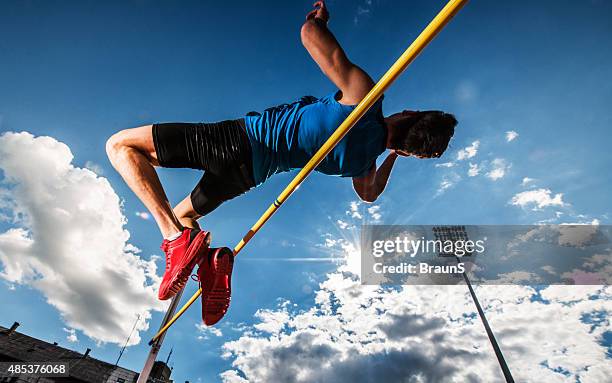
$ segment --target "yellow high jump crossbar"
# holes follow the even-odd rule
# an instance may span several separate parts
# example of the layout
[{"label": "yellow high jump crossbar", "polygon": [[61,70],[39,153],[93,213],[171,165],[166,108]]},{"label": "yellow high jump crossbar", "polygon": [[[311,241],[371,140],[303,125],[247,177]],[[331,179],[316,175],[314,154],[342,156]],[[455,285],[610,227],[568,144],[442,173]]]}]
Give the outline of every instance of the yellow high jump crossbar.
[{"label": "yellow high jump crossbar", "polygon": [[[235,247],[233,252],[236,256],[260,229],[292,194],[306,178],[322,161],[382,95],[387,89],[427,45],[469,0],[450,0],[445,6],[381,78],[336,130],[293,179]],[[201,287],[185,304],[158,332],[148,344],[151,345],[189,308],[202,293]]]}]

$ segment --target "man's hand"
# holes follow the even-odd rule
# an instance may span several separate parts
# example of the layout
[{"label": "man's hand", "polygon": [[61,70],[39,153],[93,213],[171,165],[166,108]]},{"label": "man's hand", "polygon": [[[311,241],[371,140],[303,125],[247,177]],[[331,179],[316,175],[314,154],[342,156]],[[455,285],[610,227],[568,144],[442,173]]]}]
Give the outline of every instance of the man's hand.
[{"label": "man's hand", "polygon": [[323,1],[317,1],[314,5],[315,9],[308,13],[306,20],[301,29],[301,39],[306,49],[325,75],[340,89],[340,95],[339,102],[346,105],[355,105],[373,88],[374,83],[367,73],[350,61],[336,39],[327,26],[329,14]]},{"label": "man's hand", "polygon": [[329,13],[326,6],[324,1],[322,0],[321,0],[314,3],[313,6],[315,9],[308,13],[305,20],[309,20],[320,19],[326,23],[329,21]]}]

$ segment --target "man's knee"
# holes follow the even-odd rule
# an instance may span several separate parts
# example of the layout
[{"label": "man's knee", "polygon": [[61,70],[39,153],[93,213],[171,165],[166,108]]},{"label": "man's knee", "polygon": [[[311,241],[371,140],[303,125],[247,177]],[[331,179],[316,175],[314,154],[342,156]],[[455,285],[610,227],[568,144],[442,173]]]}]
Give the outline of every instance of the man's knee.
[{"label": "man's knee", "polygon": [[125,134],[125,129],[112,135],[106,142],[106,151],[108,158],[112,161],[118,157],[122,149],[125,149],[126,145]]},{"label": "man's knee", "polygon": [[120,157],[122,153],[125,153],[131,150],[135,150],[146,156],[152,163],[156,163],[156,156],[153,142],[151,134],[151,125],[137,128],[122,130],[112,135],[106,142],[106,152],[108,157],[112,162]]}]

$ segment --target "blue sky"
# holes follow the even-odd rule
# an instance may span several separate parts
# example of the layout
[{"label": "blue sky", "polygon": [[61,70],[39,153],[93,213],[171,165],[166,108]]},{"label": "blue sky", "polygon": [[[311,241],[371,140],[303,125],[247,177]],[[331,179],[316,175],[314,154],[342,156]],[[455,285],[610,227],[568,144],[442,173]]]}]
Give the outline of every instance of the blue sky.
[{"label": "blue sky", "polygon": [[[200,305],[195,305],[169,332],[161,357],[174,347],[172,362],[175,381],[214,381],[237,360],[243,377],[260,378],[240,350],[228,358],[220,358],[222,345],[233,340],[238,348],[265,315],[295,319],[320,304],[314,300],[337,279],[339,265],[330,262],[290,261],[286,258],[348,257],[361,223],[412,224],[530,224],[538,222],[610,222],[611,157],[609,152],[612,92],[612,52],[607,47],[612,9],[610,1],[568,2],[474,2],[469,3],[387,92],[383,109],[387,114],[406,109],[442,109],[454,113],[460,122],[448,153],[439,160],[402,159],[397,164],[385,194],[372,206],[357,204],[349,180],[313,174],[237,259],[231,310],[219,327],[222,336],[197,329]],[[74,168],[90,168],[108,181],[122,202],[130,244],[139,248],[142,260],[158,254],[161,239],[153,222],[135,215],[145,210],[105,159],[105,138],[123,128],[164,121],[214,121],[236,117],[310,94],[320,97],[334,90],[301,46],[298,33],[310,2],[171,2],[13,1],[0,4],[0,132],[30,132],[34,137],[49,136],[69,147]],[[329,1],[330,27],[352,60],[378,79],[438,11],[443,2]],[[5,326],[19,320],[25,333],[79,349],[92,348],[95,357],[114,362],[120,346],[84,335],[35,283],[9,272],[5,263],[0,293],[5,310],[0,310],[0,323]],[[226,204],[201,222],[213,234],[213,245],[232,247],[291,179],[292,173],[277,175],[255,190]],[[58,146],[24,137],[6,148],[0,174],[35,175],[38,145]],[[19,227],[29,232],[52,230],[15,217],[20,203],[35,208],[35,194],[15,195],[5,181],[0,192],[0,233]],[[172,203],[184,199],[200,176],[192,170],[160,170],[160,174]],[[150,330],[139,331],[144,341],[127,349],[121,364],[138,371],[149,349],[144,345],[161,319],[161,311],[151,311]],[[598,310],[610,311],[609,290],[582,294],[598,298]],[[428,316],[442,312],[440,296],[424,290],[422,294],[432,294]],[[78,342],[68,343],[65,329],[76,328]],[[477,323],[470,325],[477,339],[480,329]],[[85,227],[97,223],[73,218]],[[26,186],[36,180],[14,179]],[[40,210],[24,208],[26,216]],[[509,296],[506,309],[510,310],[514,301]],[[123,319],[121,329],[134,319]],[[192,283],[187,289],[189,294],[197,287]]]}]

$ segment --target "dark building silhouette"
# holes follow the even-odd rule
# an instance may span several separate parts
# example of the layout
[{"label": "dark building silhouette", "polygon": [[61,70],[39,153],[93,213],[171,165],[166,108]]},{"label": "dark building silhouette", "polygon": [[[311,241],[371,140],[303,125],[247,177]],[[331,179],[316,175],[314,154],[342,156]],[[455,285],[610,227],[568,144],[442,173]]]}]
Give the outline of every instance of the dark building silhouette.
[{"label": "dark building silhouette", "polygon": [[[19,325],[16,321],[11,328],[0,327],[0,362],[68,362],[69,377],[11,377],[3,376],[0,372],[0,383],[19,383],[23,382],[42,383],[136,383],[139,373],[93,358],[89,354],[91,350],[87,349],[84,354],[58,346],[57,343],[50,343],[25,335],[15,330]],[[173,383],[170,378],[171,370],[163,361],[156,361],[152,369],[148,383]]]}]

